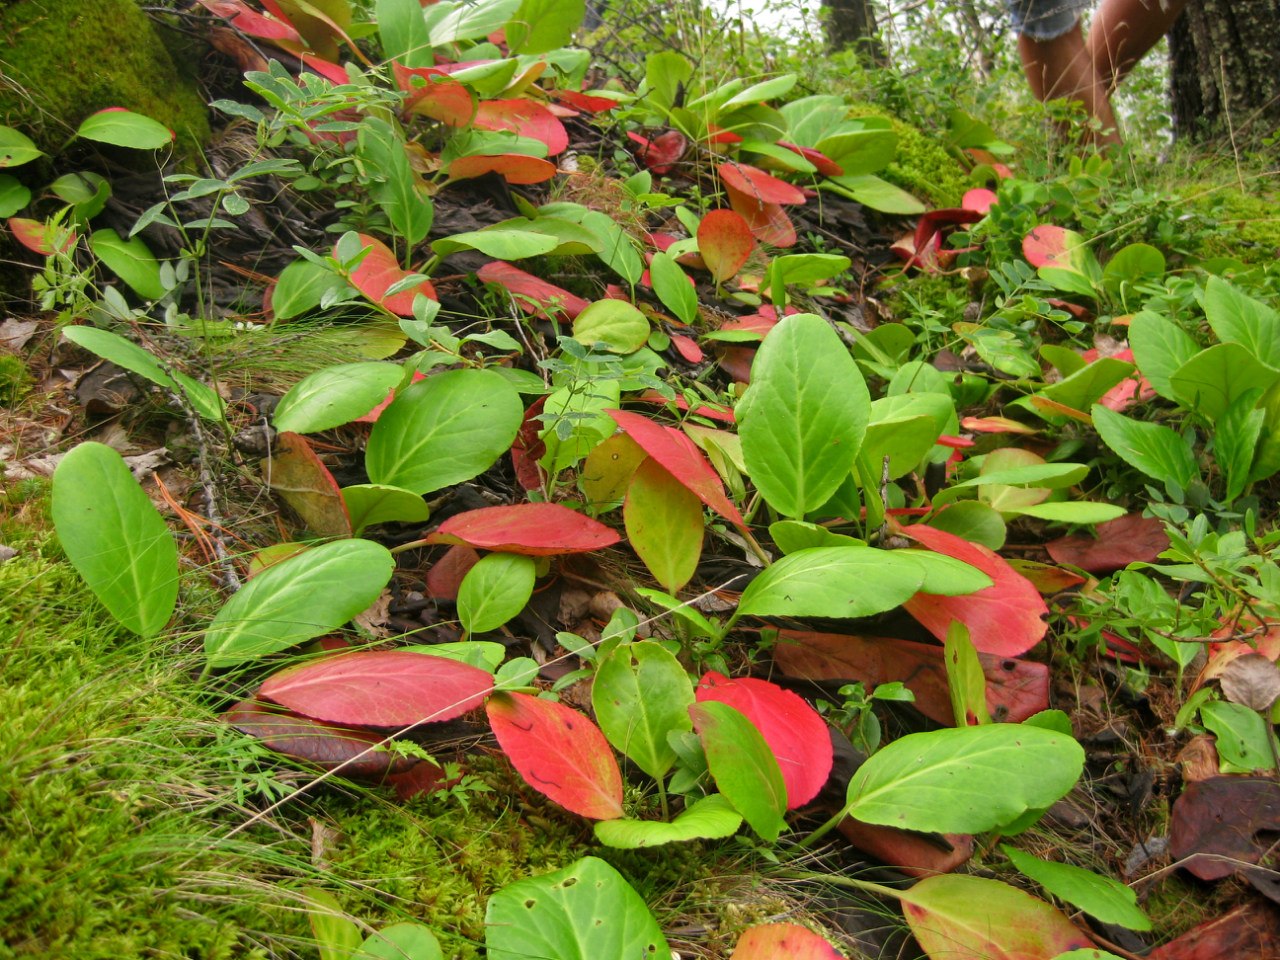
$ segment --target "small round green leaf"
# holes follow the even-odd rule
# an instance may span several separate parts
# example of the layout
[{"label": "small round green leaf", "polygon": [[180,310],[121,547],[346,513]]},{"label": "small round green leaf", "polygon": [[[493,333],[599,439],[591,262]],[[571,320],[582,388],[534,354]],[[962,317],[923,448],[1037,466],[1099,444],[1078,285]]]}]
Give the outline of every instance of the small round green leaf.
[{"label": "small round green leaf", "polygon": [[606,299],[591,304],[578,315],[573,324],[573,337],[587,347],[602,343],[609,352],[621,354],[632,353],[644,345],[650,333],[650,322],[638,308],[624,300]]},{"label": "small round green leaf", "polygon": [[329,429],[346,424],[368,413],[384,399],[403,377],[404,371],[399,365],[385,362],[359,362],[326,367],[305,377],[291,388],[281,399],[274,414],[273,423],[277,430],[305,434]]},{"label": "small round green leaf", "polygon": [[734,835],[743,819],[723,795],[713,794],[694,803],[671,822],[622,819],[595,822],[594,829],[597,839],[606,846],[622,849],[636,849],[696,839],[718,839]]},{"label": "small round green leaf", "polygon": [[673,654],[652,640],[618,644],[599,664],[592,687],[592,705],[601,729],[612,746],[627,756],[643,771],[656,779],[664,777],[677,758],[668,741],[668,732],[693,729],[687,710],[695,701],[690,679]]},{"label": "small round green leaf", "polygon": [[466,573],[460,585],[457,600],[458,614],[465,630],[471,634],[497,629],[519,613],[531,598],[536,576],[536,564],[533,557],[508,553],[493,553],[485,556]]},{"label": "small round green leaf", "polygon": [[0,126],[0,168],[9,168],[19,166],[32,161],[44,155],[27,136],[12,127]]}]

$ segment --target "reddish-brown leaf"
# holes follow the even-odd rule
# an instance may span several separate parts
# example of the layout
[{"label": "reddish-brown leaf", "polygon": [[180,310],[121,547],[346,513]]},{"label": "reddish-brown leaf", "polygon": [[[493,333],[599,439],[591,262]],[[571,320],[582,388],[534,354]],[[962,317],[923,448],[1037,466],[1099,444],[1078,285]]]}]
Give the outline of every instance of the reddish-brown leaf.
[{"label": "reddish-brown leaf", "polygon": [[390,753],[384,749],[375,749],[384,739],[378,734],[323,723],[260,701],[246,700],[236,704],[223,714],[221,719],[241,731],[260,740],[273,751],[330,770],[338,768],[346,776],[379,778],[389,774],[405,773],[417,763],[416,759]]},{"label": "reddish-brown leaf", "polygon": [[1169,828],[1170,853],[1183,867],[1202,880],[1222,879],[1249,865],[1258,864],[1267,853],[1274,853],[1274,838],[1280,830],[1280,782],[1273,778],[1234,776],[1218,776],[1188,784],[1173,805]]},{"label": "reddish-brown leaf", "polygon": [[829,777],[833,761],[833,750],[825,722],[809,704],[796,694],[766,680],[753,678],[730,679],[714,671],[704,674],[696,690],[697,702],[718,701],[733,707],[746,716],[760,731],[781,768],[790,810],[801,807],[815,798]]},{"label": "reddish-brown leaf", "polygon": [[491,726],[499,744],[523,779],[533,788],[569,811],[592,819],[605,820],[623,817],[621,773],[613,753],[603,734],[589,718],[563,704],[519,693],[498,693],[489,699],[486,708]]},{"label": "reddish-brown leaf", "polygon": [[493,261],[482,266],[476,274],[480,280],[500,286],[514,294],[516,303],[527,313],[551,320],[551,314],[561,314],[571,320],[589,305],[588,301],[503,261]]},{"label": "reddish-brown leaf", "polygon": [[846,816],[836,828],[849,843],[859,850],[909,876],[919,878],[953,871],[969,860],[973,852],[973,841],[971,836],[954,834],[940,835],[908,831],[892,827],[865,823]]},{"label": "reddish-brown leaf", "polygon": [[675,164],[682,158],[688,147],[688,140],[681,132],[673,130],[668,130],[651,139],[637,133],[629,131],[627,136],[641,148],[636,155],[650,171],[661,176],[669,173]]},{"label": "reddish-brown leaf", "polygon": [[692,364],[700,364],[706,356],[696,341],[689,337],[681,334],[670,334],[672,345],[682,358]]},{"label": "reddish-brown leaf", "polygon": [[260,39],[273,40],[284,40],[302,44],[302,37],[288,21],[272,19],[256,11],[240,0],[199,0],[202,6],[214,14],[228,19],[231,25],[246,35]]},{"label": "reddish-brown leaf", "polygon": [[818,173],[824,176],[841,176],[844,172],[842,167],[821,152],[811,147],[801,146],[790,142],[779,140],[778,145],[796,153],[814,165]]},{"label": "reddish-brown leaf", "polygon": [[1280,911],[1258,899],[1238,906],[1219,918],[1200,924],[1176,939],[1157,948],[1147,955],[1147,960],[1250,960],[1274,960],[1280,956]]},{"label": "reddish-brown leaf", "polygon": [[1046,544],[1046,550],[1055,562],[1074,566],[1091,573],[1104,574],[1122,569],[1132,562],[1153,562],[1170,544],[1161,521],[1134,513],[1096,525],[1096,537],[1085,535],[1073,535],[1061,537]]},{"label": "reddish-brown leaf", "polygon": [[[726,423],[735,423],[735,418],[731,408],[704,404],[692,409],[692,414]],[[676,408],[683,412],[690,412],[691,408],[687,401],[680,395],[673,401],[669,401],[655,390],[646,390],[635,399],[657,404],[665,404],[669,402],[673,402]]]},{"label": "reddish-brown leaf", "polygon": [[[1280,659],[1280,625],[1274,625],[1256,634],[1257,622],[1247,616],[1241,618],[1237,624],[1227,624],[1212,634],[1220,642],[1210,644],[1208,661],[1195,681],[1194,688],[1221,676],[1228,665],[1241,656],[1259,654],[1274,662]],[[1248,639],[1230,639],[1238,634],[1254,634]]]},{"label": "reddish-brown leaf", "polygon": [[449,547],[441,558],[430,566],[426,573],[425,580],[427,596],[438,600],[455,601],[462,580],[468,571],[480,560],[479,553],[469,546],[456,544]]},{"label": "reddish-brown leaf", "polygon": [[469,124],[476,111],[475,103],[469,90],[460,82],[451,78],[444,70],[438,67],[418,68],[406,68],[393,61],[393,69],[397,86],[408,94],[404,102],[404,109],[454,127],[461,127]]},{"label": "reddish-brown leaf", "polygon": [[54,230],[44,222],[28,218],[10,217],[7,222],[14,239],[24,247],[33,252],[42,256],[51,256],[59,252],[66,252],[77,242],[77,233],[73,230],[66,231],[60,248],[57,247],[57,237]]},{"label": "reddish-brown leaf", "polygon": [[466,543],[476,548],[535,556],[546,556],[593,551],[619,543],[620,537],[614,530],[582,514],[556,503],[526,503],[485,508],[464,512],[447,520],[427,538],[432,543]]},{"label": "reddish-brown leaf", "polygon": [[1007,561],[1014,570],[1029,580],[1043,596],[1052,596],[1087,582],[1086,578],[1063,568],[1033,561],[1011,559]]},{"label": "reddish-brown leaf", "polygon": [[742,933],[731,955],[731,960],[813,960],[839,960],[842,956],[828,941],[804,927],[789,923],[767,923],[750,927]]},{"label": "reddish-brown leaf", "polygon": [[997,203],[997,197],[996,193],[986,188],[974,188],[967,191],[963,196],[961,202],[961,207],[966,210],[973,211],[984,216],[988,213],[991,207]]},{"label": "reddish-brown leaf", "polygon": [[400,727],[452,719],[478,707],[493,688],[492,674],[459,661],[414,652],[389,650],[346,653],[282,670],[267,679],[257,693],[304,715],[327,722],[376,727]]},{"label": "reddish-brown leaf", "polygon": [[[935,645],[891,638],[854,636],[783,629],[774,650],[774,660],[786,675],[807,680],[861,681],[869,687],[892,681],[903,682],[915,695],[914,707],[927,717],[941,724],[952,725],[955,718],[949,694],[943,648]],[[986,701],[989,714],[998,721],[1019,722],[1049,707],[1049,670],[1046,664],[978,653],[986,681]]]},{"label": "reddish-brown leaf", "polygon": [[386,292],[391,286],[404,279],[409,273],[400,267],[394,253],[379,240],[366,234],[358,234],[361,244],[369,250],[350,278],[352,284],[364,295],[397,316],[413,317],[412,305],[415,295],[420,293],[433,300],[438,299],[434,288],[429,280],[424,279],[413,287],[387,297]]},{"label": "reddish-brown leaf", "polygon": [[729,199],[731,208],[742,216],[748,223],[756,239],[780,248],[792,247],[798,239],[794,226],[780,204],[760,201],[752,194],[743,192],[726,183],[726,193]]},{"label": "reddish-brown leaf", "polygon": [[677,429],[661,425],[641,415],[617,410],[607,410],[609,414],[624,432],[705,504],[740,528],[745,528],[745,522],[737,508],[727,497],[720,477],[693,441]]},{"label": "reddish-brown leaf", "polygon": [[945,640],[952,621],[958,620],[968,628],[971,639],[977,651],[1005,657],[1016,656],[1034,647],[1043,637],[1047,629],[1048,608],[1035,587],[989,548],[923,524],[901,528],[901,533],[935,551],[970,564],[994,580],[991,586],[972,594],[960,596],[943,596],[918,593],[902,606],[939,640]]},{"label": "reddish-brown leaf", "polygon": [[805,200],[804,193],[797,187],[753,166],[733,161],[727,161],[717,165],[717,172],[725,184],[760,204],[803,204]]},{"label": "reddish-brown leaf", "polygon": [[551,91],[551,95],[578,110],[591,113],[599,113],[614,109],[619,106],[619,101],[605,97],[597,96],[585,91],[561,90]]},{"label": "reddish-brown leaf", "polygon": [[263,462],[263,471],[271,489],[285,499],[313,533],[328,537],[350,537],[352,533],[350,517],[339,487],[333,476],[315,454],[306,438],[296,433],[281,432],[269,456]]},{"label": "reddish-brown leaf", "polygon": [[451,180],[461,180],[479,177],[489,173],[497,173],[509,183],[520,185],[542,183],[554,177],[557,171],[556,165],[544,159],[518,154],[501,154],[497,155],[477,155],[458,158],[449,165],[448,173]]},{"label": "reddish-brown leaf", "polygon": [[477,128],[489,130],[507,130],[522,136],[542,141],[547,147],[550,156],[556,156],[568,147],[568,135],[561,121],[544,106],[532,100],[517,98],[513,99],[484,101],[480,103],[473,121]]},{"label": "reddish-brown leaf", "polygon": [[1031,265],[1036,267],[1061,265],[1066,266],[1069,256],[1067,241],[1071,236],[1070,232],[1061,227],[1050,224],[1041,224],[1032,229],[1024,238],[1022,246],[1024,256]]},{"label": "reddish-brown leaf", "polygon": [[718,209],[710,212],[702,218],[697,231],[698,246],[708,269],[717,283],[722,283],[732,278],[748,259],[755,247],[750,225],[740,214],[728,209]]},{"label": "reddish-brown leaf", "polygon": [[526,411],[520,428],[510,450],[513,468],[517,480],[526,492],[542,489],[547,475],[539,461],[546,452],[545,442],[540,436],[544,428],[539,418],[545,408],[545,396],[537,399]]}]

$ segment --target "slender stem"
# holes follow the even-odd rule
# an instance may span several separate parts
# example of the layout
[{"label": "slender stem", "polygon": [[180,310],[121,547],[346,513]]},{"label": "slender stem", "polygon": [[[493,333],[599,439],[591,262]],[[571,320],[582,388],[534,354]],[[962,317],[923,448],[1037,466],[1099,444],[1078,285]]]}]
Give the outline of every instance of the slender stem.
[{"label": "slender stem", "polygon": [[392,555],[395,555],[419,548],[432,545],[432,542],[427,538],[422,538],[390,548],[389,551]]},{"label": "slender stem", "polygon": [[882,884],[836,874],[820,873],[812,871],[796,870],[784,870],[779,875],[793,879],[809,880],[846,887],[896,899],[902,899],[904,892]]},{"label": "slender stem", "polygon": [[851,805],[847,804],[833,816],[805,838],[795,844],[796,849],[807,849],[839,825],[847,815]]}]

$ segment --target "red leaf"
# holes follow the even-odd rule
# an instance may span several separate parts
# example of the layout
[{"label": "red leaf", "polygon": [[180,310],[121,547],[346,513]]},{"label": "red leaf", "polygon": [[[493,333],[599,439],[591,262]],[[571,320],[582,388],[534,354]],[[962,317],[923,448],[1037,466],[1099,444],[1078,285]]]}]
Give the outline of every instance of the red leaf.
[{"label": "red leaf", "polygon": [[628,132],[628,137],[634,142],[640,145],[641,149],[637,155],[649,170],[658,175],[669,173],[673,166],[682,158],[688,147],[688,140],[681,132],[673,130],[668,130],[656,136],[652,140],[634,132]]},{"label": "red leaf", "polygon": [[[297,56],[306,69],[311,71],[335,84],[347,84],[350,79],[345,69],[337,64],[308,53],[298,53]],[[335,134],[336,137],[354,138],[357,134],[353,131],[349,133]],[[359,119],[358,115],[353,112],[342,119]]]},{"label": "red leaf", "polygon": [[973,211],[985,216],[993,205],[997,204],[997,195],[992,191],[986,188],[973,188],[964,194],[961,201],[961,207],[966,210]]},{"label": "red leaf", "polygon": [[568,145],[568,135],[561,121],[542,105],[532,100],[518,98],[503,100],[493,100],[480,103],[473,121],[477,128],[489,130],[509,130],[521,136],[539,140],[547,145],[549,155],[554,156],[564,151]]},{"label": "red leaf", "polygon": [[355,730],[327,724],[284,710],[274,705],[246,699],[232,706],[220,719],[241,731],[260,740],[272,750],[328,770],[340,767],[346,776],[379,778],[385,775],[406,772],[418,763],[414,758],[397,755],[382,749],[370,749],[382,743],[384,737],[368,731]]},{"label": "red leaf", "polygon": [[570,320],[574,319],[589,305],[588,301],[506,262],[494,261],[481,266],[476,275],[480,280],[500,286],[515,294],[517,304],[527,313],[547,319],[551,319],[550,313],[562,314]]},{"label": "red leaf", "polygon": [[578,110],[595,114],[614,109],[619,106],[619,101],[605,97],[595,96],[585,91],[561,90],[551,91],[552,96],[568,104]]},{"label": "red leaf", "polygon": [[545,441],[539,436],[544,428],[539,418],[543,411],[546,397],[539,397],[526,411],[520,428],[510,451],[514,471],[517,480],[526,492],[541,489],[546,479],[546,472],[538,462],[546,451]]},{"label": "red leaf", "polygon": [[973,594],[953,597],[919,593],[904,604],[905,609],[940,640],[945,640],[951,621],[958,620],[968,628],[972,642],[979,652],[1003,656],[1016,656],[1034,647],[1046,633],[1048,609],[1035,587],[987,547],[967,541],[953,534],[921,524],[901,528],[902,534],[938,552],[970,564],[990,576],[994,584]]},{"label": "red leaf", "polygon": [[717,166],[717,171],[726,185],[753,199],[757,204],[803,204],[806,198],[800,188],[777,178],[755,167],[733,161],[727,161]]},{"label": "red leaf", "polygon": [[731,144],[740,143],[744,140],[743,136],[735,132],[722,128],[716,124],[712,123],[708,123],[708,135],[705,139],[707,144]]},{"label": "red leaf", "polygon": [[1055,562],[1075,566],[1090,573],[1103,574],[1122,569],[1132,562],[1153,562],[1170,544],[1161,521],[1155,518],[1145,518],[1138,514],[1129,514],[1113,520],[1098,524],[1096,528],[1096,538],[1086,535],[1064,536],[1046,544],[1046,550]]},{"label": "red leaf", "polygon": [[1257,958],[1263,960],[1280,956],[1280,911],[1258,899],[1241,905],[1220,917],[1199,925],[1176,939],[1157,948],[1147,955],[1147,960],[1223,960],[1227,958]]},{"label": "red leaf", "polygon": [[1280,829],[1280,784],[1272,777],[1218,776],[1188,784],[1173,805],[1169,826],[1170,853],[1184,868],[1202,880],[1218,880],[1249,869],[1274,851],[1274,836]]},{"label": "red leaf", "polygon": [[433,300],[438,299],[433,285],[425,279],[410,289],[404,290],[389,297],[384,296],[387,290],[408,275],[399,265],[393,252],[377,239],[365,234],[357,234],[364,247],[369,248],[367,253],[350,278],[351,283],[370,300],[379,304],[392,313],[404,317],[413,317],[412,305],[415,295],[420,293]]},{"label": "red leaf", "polygon": [[[787,676],[809,680],[861,681],[870,687],[893,681],[903,682],[915,696],[914,707],[927,718],[948,726],[955,722],[949,694],[943,648],[932,644],[887,638],[782,630],[774,651],[775,661]],[[981,653],[977,654],[986,679],[986,703],[992,718],[1004,722],[1020,722],[1049,706],[1049,669],[1045,664]]]},{"label": "red leaf", "polygon": [[1269,625],[1265,631],[1246,640],[1228,639],[1238,632],[1250,632],[1257,628],[1257,621],[1245,615],[1236,623],[1223,626],[1212,635],[1221,641],[1212,643],[1209,648],[1210,657],[1193,685],[1193,690],[1197,689],[1207,681],[1218,678],[1230,663],[1241,656],[1259,654],[1274,662],[1280,659],[1280,625]]},{"label": "red leaf", "polygon": [[483,508],[462,513],[447,520],[427,539],[432,543],[464,543],[480,549],[516,553],[533,556],[545,556],[592,551],[613,545],[621,539],[616,532],[595,520],[561,505],[552,503],[527,503]]},{"label": "red leaf", "polygon": [[670,334],[672,344],[683,359],[692,364],[701,363],[704,359],[704,353],[696,341],[687,336],[679,334]]},{"label": "red leaf", "polygon": [[918,833],[887,826],[864,823],[851,817],[845,817],[837,828],[851,845],[910,877],[920,878],[953,871],[969,860],[973,852],[973,837],[966,835],[949,834],[943,835]]},{"label": "red leaf", "polygon": [[7,222],[15,240],[30,251],[43,256],[51,256],[59,252],[66,253],[77,241],[77,233],[73,230],[67,230],[60,249],[55,247],[56,236],[54,228],[42,221],[24,218],[12,217]]},{"label": "red leaf", "polygon": [[302,37],[292,25],[286,21],[273,19],[255,11],[239,0],[198,0],[210,12],[229,20],[230,25],[245,34],[259,39],[274,40],[284,40],[296,43],[302,43]]},{"label": "red leaf", "polygon": [[[695,415],[727,423],[735,423],[735,418],[731,408],[707,405],[700,405],[691,411]],[[635,399],[653,403],[664,404],[670,402],[655,390],[646,390]],[[673,402],[676,408],[683,412],[690,412],[690,406],[682,396],[677,396]]]},{"label": "red leaf", "polygon": [[608,415],[642,448],[706,505],[739,527],[744,528],[745,522],[737,508],[727,497],[720,477],[695,444],[679,430],[659,424],[643,416],[618,410],[607,410]]},{"label": "red leaf", "polygon": [[778,140],[778,145],[795,152],[814,165],[818,173],[825,176],[841,176],[845,172],[841,166],[821,152],[813,148],[799,145],[790,142]]},{"label": "red leaf", "polygon": [[750,225],[741,215],[731,210],[719,209],[710,212],[701,220],[697,232],[698,247],[709,270],[717,283],[722,283],[732,278],[748,259],[755,247]]},{"label": "red leaf", "polygon": [[408,94],[404,102],[404,109],[454,127],[462,127],[469,124],[476,112],[476,105],[470,92],[462,83],[449,77],[447,72],[439,67],[417,68],[407,68],[393,61],[393,69],[396,82],[399,88]]},{"label": "red leaf", "polygon": [[1041,224],[1032,229],[1024,238],[1022,246],[1024,256],[1031,265],[1038,268],[1044,266],[1068,265],[1069,252],[1066,245],[1069,234],[1064,228],[1049,224]]},{"label": "red leaf", "polygon": [[480,560],[479,554],[469,546],[455,544],[449,547],[441,558],[430,566],[426,573],[425,582],[427,596],[437,600],[456,601],[460,585],[467,572]]},{"label": "red leaf", "polygon": [[813,708],[798,695],[765,680],[752,678],[730,679],[714,671],[704,674],[697,687],[697,702],[716,701],[727,704],[745,715],[760,731],[779,764],[786,787],[789,809],[799,808],[815,798],[829,777],[833,762],[833,751],[826,724]]},{"label": "red leaf", "polygon": [[726,193],[730,201],[730,206],[747,221],[753,234],[758,240],[780,248],[792,247],[797,241],[796,230],[780,204],[760,202],[751,194],[740,191],[726,183]]},{"label": "red leaf", "polygon": [[1030,435],[1039,432],[1036,428],[1008,418],[992,416],[994,417],[965,417],[960,422],[960,426],[966,430],[982,433],[1013,433]]},{"label": "red leaf", "polygon": [[[375,423],[386,408],[395,398],[397,391],[393,389],[388,393],[387,397],[376,406],[368,413],[357,418],[354,422],[363,423]],[[425,378],[425,374],[415,370],[411,377],[411,383],[416,383]]]},{"label": "red leaf", "polygon": [[789,923],[767,923],[750,927],[742,933],[731,955],[731,960],[822,960],[840,960],[842,955],[826,940],[804,927]]},{"label": "red leaf", "polygon": [[327,722],[379,727],[400,727],[452,719],[478,707],[493,688],[492,674],[455,660],[406,651],[356,651],[288,668],[267,678],[257,693],[297,712]]},{"label": "red leaf", "polygon": [[474,178],[490,173],[497,173],[509,183],[522,185],[541,183],[554,177],[557,171],[555,164],[543,159],[520,154],[501,154],[497,155],[477,155],[458,158],[449,165],[448,173],[451,180],[460,180]]},{"label": "red leaf", "polygon": [[501,747],[527,784],[564,808],[581,816],[599,820],[615,819],[623,816],[621,771],[605,737],[589,718],[563,704],[518,693],[497,693],[486,704],[490,724]]}]

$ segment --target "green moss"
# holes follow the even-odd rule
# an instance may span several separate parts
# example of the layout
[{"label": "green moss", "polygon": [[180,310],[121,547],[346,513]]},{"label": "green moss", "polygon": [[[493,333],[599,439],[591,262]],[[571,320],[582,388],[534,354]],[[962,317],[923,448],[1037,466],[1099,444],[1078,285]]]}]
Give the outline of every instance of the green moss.
[{"label": "green moss", "polygon": [[915,127],[888,114],[881,108],[869,103],[851,103],[850,116],[874,116],[889,119],[898,137],[897,157],[878,175],[937,207],[957,207],[968,185],[963,167],[947,150],[943,144]]},{"label": "green moss", "polygon": [[19,0],[0,7],[0,64],[5,80],[0,83],[0,123],[24,129],[46,152],[56,151],[86,115],[106,107],[123,106],[152,117],[176,131],[181,149],[186,153],[209,141],[208,111],[194,83],[179,70],[151,21],[134,0]]},{"label": "green moss", "polygon": [[0,354],[0,406],[13,406],[28,395],[32,388],[34,380],[26,365],[19,357],[9,354]]},{"label": "green moss", "polygon": [[1229,256],[1256,263],[1273,260],[1280,256],[1280,197],[1274,187],[1268,189],[1261,183],[1256,192],[1246,193],[1232,186],[1213,190],[1203,188],[1184,191],[1189,195],[1199,197],[1192,206],[1195,211],[1205,214],[1220,226],[1220,232],[1205,243],[1204,257]]}]

